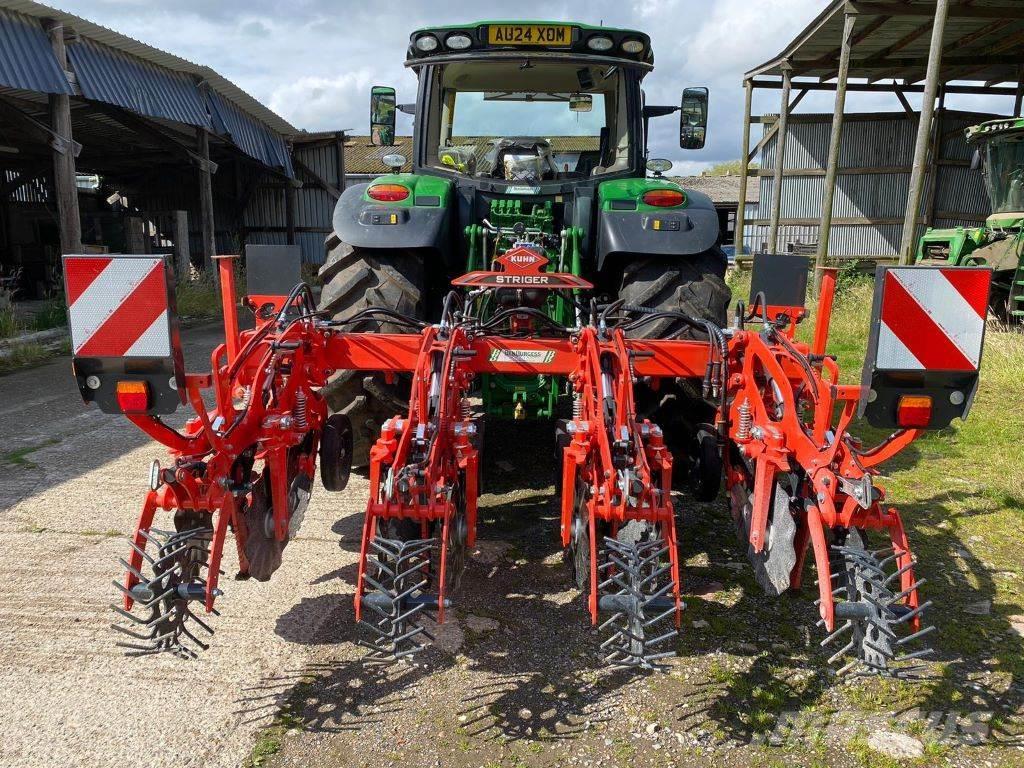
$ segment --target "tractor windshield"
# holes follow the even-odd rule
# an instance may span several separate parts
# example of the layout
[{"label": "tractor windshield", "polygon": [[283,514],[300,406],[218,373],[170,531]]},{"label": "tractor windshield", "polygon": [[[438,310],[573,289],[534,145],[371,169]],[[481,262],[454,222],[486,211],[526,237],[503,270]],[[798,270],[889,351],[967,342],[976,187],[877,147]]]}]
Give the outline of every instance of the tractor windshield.
[{"label": "tractor windshield", "polygon": [[619,67],[582,66],[578,63],[522,60],[494,62],[476,60],[438,67],[431,117],[427,165],[465,175],[528,184],[552,180],[580,178],[629,169],[631,148],[628,117],[626,111],[626,77]]},{"label": "tractor windshield", "polygon": [[994,213],[1012,213],[1024,211],[1024,132],[993,137],[989,140],[985,149],[985,180]]}]

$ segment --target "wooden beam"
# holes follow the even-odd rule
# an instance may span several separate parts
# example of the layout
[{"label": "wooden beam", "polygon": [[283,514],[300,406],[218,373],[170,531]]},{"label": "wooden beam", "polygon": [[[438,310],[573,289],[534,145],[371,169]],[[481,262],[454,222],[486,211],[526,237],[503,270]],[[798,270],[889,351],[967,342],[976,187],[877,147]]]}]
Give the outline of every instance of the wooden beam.
[{"label": "wooden beam", "polygon": [[783,175],[786,142],[788,133],[788,121],[791,86],[791,70],[787,63],[783,68],[783,75],[778,136],[776,142],[775,172],[773,181],[772,212],[767,244],[770,253],[775,253],[777,248],[779,221],[781,210],[781,203]]},{"label": "wooden beam", "polygon": [[286,185],[284,190],[285,200],[286,240],[288,245],[294,245],[296,236],[296,188],[292,185]]},{"label": "wooden beam", "polygon": [[917,133],[912,171],[909,183],[909,191],[900,248],[900,259],[902,264],[911,264],[914,254],[917,229],[917,221],[920,209],[935,101],[938,92],[943,53],[943,40],[950,0],[936,0],[935,11],[928,62],[926,83]]},{"label": "wooden beam", "polygon": [[[755,146],[747,155],[747,163],[751,163],[765,145],[775,137],[778,132],[780,121],[776,121],[764,134],[759,140]],[[790,103],[787,111],[791,115],[796,106],[797,107],[809,90],[803,88]]]},{"label": "wooden beam", "polygon": [[[847,87],[847,92],[892,93],[897,87],[905,93],[920,93],[924,92],[924,86],[909,84],[885,84],[850,82]],[[946,83],[946,94],[977,95],[997,95],[1014,96],[1016,88],[1002,87],[985,88],[981,85],[975,86],[951,84]],[[794,82],[794,87],[814,91],[832,91],[836,89],[835,84],[803,80]],[[776,80],[753,80],[754,89],[777,90],[781,88],[781,83]]]},{"label": "wooden beam", "polygon": [[112,118],[130,130],[155,140],[172,154],[179,156],[202,170],[206,170],[210,173],[215,173],[218,169],[218,164],[209,160],[209,154],[205,157],[183,141],[167,134],[148,121],[124,109],[100,103],[95,101],[92,106],[99,112]]},{"label": "wooden beam", "polygon": [[834,195],[838,172],[845,106],[853,33],[857,18],[856,14],[845,14],[839,69],[832,122],[822,205],[822,214],[815,260],[814,295],[819,295],[822,273],[827,258],[832,224]]},{"label": "wooden beam", "polygon": [[894,93],[906,112],[910,116],[914,116],[915,112],[904,94],[903,90],[900,88],[894,88]]},{"label": "wooden beam", "polygon": [[202,253],[204,269],[217,280],[216,270],[214,269],[213,260],[216,255],[215,224],[211,174],[209,159],[209,136],[207,130],[202,127],[196,127],[196,134],[200,158],[207,161],[198,167],[200,199],[200,220],[202,236]]},{"label": "wooden beam", "polygon": [[320,175],[310,168],[295,156],[293,156],[293,164],[295,168],[312,179],[318,186],[325,190],[336,200],[340,198],[341,192]]},{"label": "wooden beam", "polygon": [[744,102],[744,114],[742,128],[742,142],[739,197],[735,223],[734,247],[736,253],[743,253],[747,189],[748,183],[749,148],[751,120],[753,86],[751,80],[744,80],[745,97]]},{"label": "wooden beam", "polygon": [[335,133],[334,142],[338,180],[337,188],[342,193],[346,186],[346,170],[344,146],[345,144],[345,131],[340,131]]},{"label": "wooden beam", "polygon": [[[82,252],[81,225],[76,178],[75,155],[66,145],[53,147],[54,193],[59,221],[61,250],[65,254],[78,254]],[[62,142],[73,142],[69,95],[64,94],[50,94],[48,98],[50,111],[50,122],[53,133]],[[62,22],[53,21],[48,24],[47,31],[55,58],[62,69],[68,69]]]},{"label": "wooden beam", "polygon": [[[1024,20],[1024,8],[1019,5],[984,6],[970,6],[962,4],[949,6],[947,2],[948,9],[947,16],[951,18],[972,19],[1003,19]],[[846,4],[862,14],[878,15],[923,17],[933,15],[933,5],[927,4],[906,5],[899,3],[855,0]]]}]

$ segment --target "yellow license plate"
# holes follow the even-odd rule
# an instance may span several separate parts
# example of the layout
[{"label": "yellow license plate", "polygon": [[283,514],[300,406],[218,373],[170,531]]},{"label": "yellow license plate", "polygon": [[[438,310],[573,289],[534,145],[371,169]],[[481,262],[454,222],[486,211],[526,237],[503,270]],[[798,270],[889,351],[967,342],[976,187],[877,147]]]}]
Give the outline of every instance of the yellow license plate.
[{"label": "yellow license plate", "polygon": [[509,24],[507,25],[491,25],[488,29],[488,42],[492,45],[507,45],[569,47],[572,42],[572,26],[552,25],[541,25]]}]

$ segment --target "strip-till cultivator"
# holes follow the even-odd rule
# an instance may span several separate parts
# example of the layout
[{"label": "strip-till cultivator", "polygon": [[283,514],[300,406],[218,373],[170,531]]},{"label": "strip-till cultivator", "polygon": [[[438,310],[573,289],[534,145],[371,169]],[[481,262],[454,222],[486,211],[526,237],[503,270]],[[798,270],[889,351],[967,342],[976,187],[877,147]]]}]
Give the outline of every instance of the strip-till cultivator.
[{"label": "strip-till cultivator", "polygon": [[[408,385],[408,409],[383,422],[371,456],[354,607],[374,659],[405,658],[430,641],[426,616],[443,623],[475,544],[483,428],[473,401],[475,383],[485,374],[562,376],[573,412],[557,424],[562,543],[572,579],[585,595],[590,621],[602,628],[602,655],[611,664],[651,669],[672,654],[683,606],[669,434],[640,414],[638,400],[665,387],[694,384],[716,415],[701,431],[686,466],[700,497],[711,498],[724,480],[736,525],[762,587],[772,596],[800,586],[808,551],[815,560],[820,623],[843,669],[895,674],[929,651],[911,646],[928,633],[915,563],[900,516],[874,481],[877,466],[907,446],[922,432],[966,414],[977,379],[982,336],[950,331],[938,309],[915,334],[943,333],[966,354],[969,365],[930,367],[897,342],[906,333],[885,322],[887,304],[900,288],[924,303],[941,288],[954,290],[983,316],[990,278],[986,270],[881,270],[875,305],[875,328],[863,386],[841,385],[836,360],[825,352],[835,279],[827,271],[812,343],[796,341],[795,327],[807,314],[802,304],[807,265],[780,257],[761,257],[750,307],[740,305],[729,329],[677,314],[698,340],[640,337],[639,329],[665,318],[651,308],[591,300],[588,282],[549,270],[539,250],[520,244],[500,260],[500,272],[474,272],[455,280],[439,322],[431,325],[380,306],[337,321],[317,313],[309,289],[301,283],[289,291],[253,284],[256,274],[279,276],[283,270],[251,269],[247,304],[255,313],[255,329],[238,332],[230,259],[220,261],[227,339],[213,353],[209,375],[183,372],[167,261],[159,257],[65,257],[77,380],[85,399],[120,414],[171,450],[167,467],[156,463],[118,587],[123,594],[123,644],[135,653],[166,651],[188,656],[207,645],[207,613],[216,613],[224,546],[232,531],[242,578],[270,579],[307,510],[316,464],[327,491],[344,491],[351,467],[352,428],[344,414],[330,415],[320,389],[340,370],[368,371]],[[570,327],[512,296],[555,290],[576,308]],[[898,428],[877,447],[866,448],[847,431],[860,406],[873,425]],[[196,412],[179,432],[160,419],[186,402]],[[403,333],[349,332],[369,320],[408,329]],[[499,311],[480,315],[481,297],[502,292]]]}]

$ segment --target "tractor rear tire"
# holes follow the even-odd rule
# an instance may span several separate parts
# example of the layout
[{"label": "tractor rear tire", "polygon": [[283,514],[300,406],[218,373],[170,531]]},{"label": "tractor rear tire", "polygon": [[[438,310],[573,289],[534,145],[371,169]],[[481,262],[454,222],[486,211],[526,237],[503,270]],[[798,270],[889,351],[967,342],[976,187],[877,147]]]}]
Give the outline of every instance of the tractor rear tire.
[{"label": "tractor rear tire", "polygon": [[[319,274],[323,286],[318,309],[329,312],[334,320],[346,319],[369,307],[384,307],[413,318],[423,318],[425,314],[425,273],[423,259],[413,251],[400,249],[360,249],[341,242],[330,252]],[[344,413],[350,418],[353,429],[353,465],[360,466],[368,465],[368,454],[383,422],[402,411],[401,402],[408,397],[398,388],[387,385],[381,376],[370,375],[361,371],[343,371],[325,387],[324,393],[332,411]],[[386,321],[364,320],[342,327],[345,331],[386,333],[410,332],[410,328]]]},{"label": "tractor rear tire", "polygon": [[[679,312],[700,320],[708,320],[724,328],[726,324],[731,292],[724,280],[726,262],[717,248],[693,256],[669,258],[658,256],[633,256],[625,263],[618,298],[629,304],[644,306],[659,310]],[[664,318],[647,324],[638,329],[636,335],[647,338],[661,338],[675,334],[680,338],[707,338],[703,334],[678,319]]]}]

